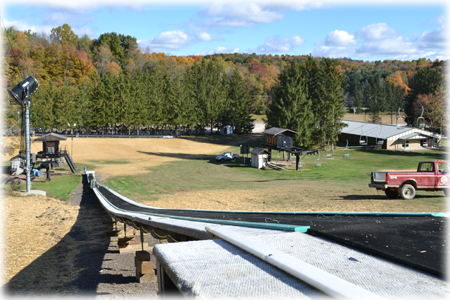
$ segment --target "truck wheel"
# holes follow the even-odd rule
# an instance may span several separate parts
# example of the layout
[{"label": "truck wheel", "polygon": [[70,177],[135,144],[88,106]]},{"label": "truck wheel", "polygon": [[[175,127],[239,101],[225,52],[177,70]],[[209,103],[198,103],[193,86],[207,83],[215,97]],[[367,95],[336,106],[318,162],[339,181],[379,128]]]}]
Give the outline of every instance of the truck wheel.
[{"label": "truck wheel", "polygon": [[409,184],[406,184],[402,186],[401,191],[401,198],[405,200],[410,200],[414,198],[416,192],[414,186],[413,186]]},{"label": "truck wheel", "polygon": [[386,189],[385,192],[386,196],[391,199],[393,199],[397,198],[399,194],[397,189]]}]

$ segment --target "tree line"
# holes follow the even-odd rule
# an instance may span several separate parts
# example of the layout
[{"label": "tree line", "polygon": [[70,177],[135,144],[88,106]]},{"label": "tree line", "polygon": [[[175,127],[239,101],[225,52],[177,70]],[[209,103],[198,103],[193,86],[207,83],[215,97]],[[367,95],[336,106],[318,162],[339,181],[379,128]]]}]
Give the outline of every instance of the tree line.
[{"label": "tree line", "polygon": [[[445,102],[445,61],[421,59],[409,61],[391,60],[368,62],[348,58],[332,59],[284,55],[263,55],[240,53],[199,56],[175,56],[139,48],[135,38],[124,34],[106,33],[93,40],[86,35],[79,37],[65,24],[51,30],[50,37],[44,34],[7,28],[3,36],[5,88],[10,88],[22,80],[24,74],[36,77],[42,85],[33,98],[32,121],[34,127],[68,129],[75,122],[79,128],[102,131],[112,128],[123,130],[147,128],[181,128],[201,131],[208,127],[217,128],[222,125],[235,123],[235,133],[251,132],[251,113],[267,114],[269,126],[298,126],[287,122],[299,118],[286,115],[285,119],[275,116],[275,111],[280,110],[280,98],[287,97],[282,90],[282,86],[298,91],[305,98],[294,100],[301,103],[292,114],[300,114],[300,108],[309,107],[310,111],[305,112],[306,124],[314,127],[307,130],[306,136],[311,136],[319,145],[333,139],[339,127],[339,119],[342,113],[338,105],[350,112],[352,107],[369,109],[371,122],[379,121],[378,113],[389,111],[394,113],[400,108],[409,125],[414,125],[424,106],[424,116],[433,129],[439,131],[446,127]],[[7,106],[5,119],[8,126],[15,123],[17,107]],[[306,137],[302,143],[306,145],[312,143]],[[337,127],[329,126],[334,123]]]},{"label": "tree line", "polygon": [[254,126],[251,117],[250,98],[244,85],[243,77],[237,69],[226,73],[219,61],[203,60],[182,73],[179,67],[167,61],[161,61],[136,72],[131,76],[121,73],[116,75],[106,74],[102,76],[97,72],[93,72],[86,78],[75,84],[65,83],[58,87],[51,81],[42,85],[38,92],[33,97],[31,122],[37,127],[48,129],[72,129],[75,123],[78,131],[115,132],[124,133],[141,130],[188,130],[194,132],[202,132],[208,127],[218,129],[224,125],[234,125],[235,134],[250,133]]}]

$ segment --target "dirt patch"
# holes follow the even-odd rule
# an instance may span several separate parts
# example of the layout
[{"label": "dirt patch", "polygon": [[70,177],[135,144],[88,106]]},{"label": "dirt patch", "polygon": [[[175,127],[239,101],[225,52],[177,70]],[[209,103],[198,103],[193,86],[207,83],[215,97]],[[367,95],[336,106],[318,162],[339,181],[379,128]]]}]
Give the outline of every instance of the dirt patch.
[{"label": "dirt patch", "polygon": [[[94,296],[104,299],[139,297],[153,298],[157,295],[156,275],[152,282],[138,284],[136,278],[133,252],[120,255],[117,242],[111,240],[107,233],[116,228],[97,200],[95,194],[90,191],[85,183],[83,190],[81,186],[73,196],[76,205],[71,205],[59,200],[36,196],[22,197],[4,196],[5,216],[8,221],[5,227],[5,251],[3,290],[6,296],[42,296],[47,295],[70,296]],[[128,229],[128,235],[138,234],[133,229]]]},{"label": "dirt patch", "polygon": [[[148,172],[148,168],[156,166],[169,161],[182,160],[185,154],[196,155],[210,155],[219,154],[224,151],[230,146],[204,143],[201,143],[187,139],[139,138],[73,138],[73,160],[77,165],[81,167],[85,164],[95,164],[95,171],[104,178],[121,175],[136,175]],[[42,142],[33,142],[31,145],[31,152],[36,153],[42,150]],[[65,141],[61,141],[61,149],[68,149],[71,153],[72,145],[72,141],[70,138]],[[3,160],[7,161],[19,152],[9,155],[4,155]],[[3,143],[10,143],[14,138],[3,138]],[[118,164],[113,162],[128,162],[125,164]],[[165,155],[158,155],[158,153],[164,153]],[[95,163],[99,161],[103,161],[103,163]],[[166,154],[173,154],[169,156]]]},{"label": "dirt patch", "polygon": [[[47,198],[42,196],[31,196],[23,197],[5,196],[3,199],[4,217],[7,221],[4,225],[4,257],[6,262],[3,269],[3,277],[6,283],[37,258],[41,256],[50,249],[56,246],[66,234],[70,231],[76,220],[78,215],[78,207],[73,206],[69,206],[63,201],[51,198]],[[58,281],[58,273],[50,274],[49,280],[53,280]],[[72,265],[63,263],[59,268],[66,269],[70,269]],[[70,242],[68,242],[65,253],[70,256]],[[53,262],[48,261],[50,266]]]},{"label": "dirt patch", "polygon": [[172,194],[160,194],[159,200],[149,201],[138,201],[144,204],[153,207],[176,209],[200,209],[246,211],[327,211],[382,212],[424,212],[443,211],[443,205],[428,203],[419,203],[436,194],[423,192],[423,195],[418,195],[414,201],[410,201],[405,205],[406,200],[398,199],[393,200],[386,197],[384,192],[373,190],[364,190],[360,188],[351,188],[327,184],[327,187],[322,189],[322,193],[317,193],[317,186],[298,182],[296,190],[286,190],[280,191],[267,189],[263,190],[217,190],[185,191]]}]

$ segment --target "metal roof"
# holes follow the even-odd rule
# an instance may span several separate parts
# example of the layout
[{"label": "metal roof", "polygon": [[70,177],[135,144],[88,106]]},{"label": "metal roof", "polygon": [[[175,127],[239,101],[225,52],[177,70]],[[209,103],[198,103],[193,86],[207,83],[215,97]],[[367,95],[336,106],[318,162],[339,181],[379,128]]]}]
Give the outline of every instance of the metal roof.
[{"label": "metal roof", "polygon": [[54,133],[50,133],[48,134],[47,134],[35,139],[34,141],[56,141],[67,140],[67,138],[66,136]]},{"label": "metal roof", "polygon": [[428,137],[428,136],[417,133],[410,133],[412,134],[407,134],[409,135],[399,137],[399,139],[403,140],[414,139],[427,139]]},{"label": "metal roof", "polygon": [[383,139],[387,139],[394,136],[399,135],[403,136],[408,132],[412,133],[417,132],[413,135],[422,134],[431,137],[435,137],[440,138],[440,135],[420,129],[412,127],[406,126],[401,126],[391,125],[372,123],[361,122],[355,121],[341,120],[341,122],[347,124],[349,127],[344,127],[341,132],[347,134],[351,134],[360,136]]},{"label": "metal roof", "polygon": [[256,148],[254,149],[249,153],[257,155],[263,153],[268,153],[266,154],[270,153],[265,149],[261,148]]},{"label": "metal roof", "polygon": [[261,133],[265,134],[274,135],[274,136],[280,134],[284,132],[288,132],[296,134],[298,134],[298,132],[293,131],[293,130],[281,128],[276,127],[272,127],[272,128],[266,130]]}]

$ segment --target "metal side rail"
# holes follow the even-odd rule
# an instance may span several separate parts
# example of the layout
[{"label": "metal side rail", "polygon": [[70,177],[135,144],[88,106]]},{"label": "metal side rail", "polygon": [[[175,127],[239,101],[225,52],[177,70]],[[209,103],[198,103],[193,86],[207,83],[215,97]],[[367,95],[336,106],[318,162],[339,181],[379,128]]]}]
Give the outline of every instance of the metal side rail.
[{"label": "metal side rail", "polygon": [[[184,224],[194,224],[194,222],[220,224],[289,231],[306,232],[318,236],[322,236],[339,243],[353,247],[370,254],[389,259],[443,278],[445,274],[443,261],[447,248],[445,241],[445,234],[447,218],[441,213],[370,213],[326,212],[263,212],[197,210],[189,209],[165,209],[146,206],[133,201],[102,185],[98,185],[98,190],[109,204],[122,212],[133,212],[134,214],[145,215],[154,221],[158,218],[165,218],[163,223],[176,224],[175,219],[187,221]],[[197,230],[190,230],[188,236],[197,239],[201,239]],[[189,227],[196,228],[200,227],[201,236],[205,236],[204,230],[201,226],[189,225]],[[420,248],[420,252],[413,250]]]},{"label": "metal side rail", "polygon": [[[100,184],[92,177],[91,187],[102,205],[111,217],[144,232],[155,234],[160,238],[167,238],[169,244],[159,244],[154,247],[154,254],[157,260],[159,290],[164,295],[164,280],[169,281],[185,296],[193,296],[198,299],[242,297],[253,298],[321,298],[334,292],[329,289],[341,280],[348,282],[350,286],[355,285],[357,291],[366,290],[368,295],[373,294],[377,297],[394,298],[444,298],[450,296],[445,280],[436,277],[359,251],[322,238],[300,233],[275,226],[274,229],[245,227],[247,222],[240,222],[239,227],[213,224],[206,219],[178,216],[172,216],[177,210],[160,209],[139,204]],[[307,278],[299,279],[294,275],[288,274],[277,266],[268,264],[266,260],[248,253],[248,249],[241,250],[239,244],[227,239],[223,240],[219,239],[222,228],[244,236],[251,245],[251,240],[255,241],[254,245],[263,244],[286,255],[293,257],[292,262],[305,263],[321,270],[310,274],[313,277],[322,271],[341,279],[329,283],[324,287],[317,286],[313,288]],[[201,210],[180,210],[189,215],[197,211],[205,213]],[[341,294],[345,298],[354,296]]]}]

